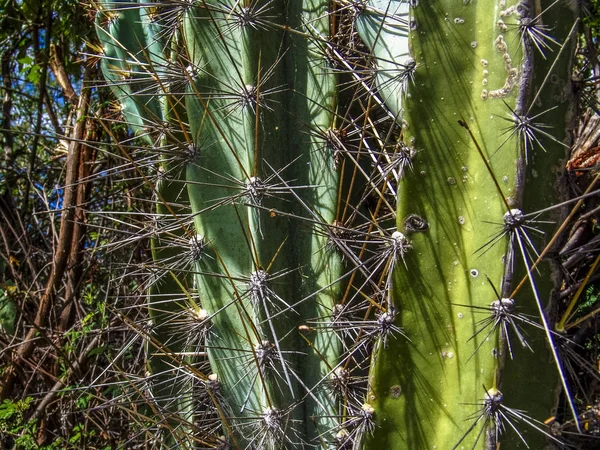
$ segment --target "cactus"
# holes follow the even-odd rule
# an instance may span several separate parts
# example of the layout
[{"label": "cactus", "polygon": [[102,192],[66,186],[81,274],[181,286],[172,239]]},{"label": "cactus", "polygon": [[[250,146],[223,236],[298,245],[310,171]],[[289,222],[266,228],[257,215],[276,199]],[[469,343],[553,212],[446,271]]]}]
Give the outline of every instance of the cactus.
[{"label": "cactus", "polygon": [[[392,91],[408,89],[400,110],[396,102],[390,102],[390,109],[406,121],[406,144],[417,148],[413,168],[400,183],[397,220],[399,230],[409,235],[404,219],[416,215],[429,224],[427,232],[410,234],[410,248],[395,271],[392,302],[400,312],[398,322],[412,342],[394,340],[379,348],[372,367],[369,400],[379,418],[370,443],[379,448],[495,448],[500,434],[515,427],[520,435],[511,435],[501,448],[518,446],[521,439],[534,448],[542,448],[548,437],[539,432],[544,426],[529,419],[524,413],[507,410],[509,404],[539,418],[551,410],[557,373],[552,366],[564,371],[558,354],[550,364],[543,333],[524,332],[515,312],[545,317],[545,327],[551,327],[544,311],[549,293],[542,276],[530,276],[534,292],[512,294],[512,284],[533,262],[536,223],[536,215],[523,215],[522,209],[540,209],[552,202],[554,165],[564,154],[563,135],[549,136],[537,122],[549,120],[556,131],[568,128],[568,96],[555,107],[550,100],[535,104],[544,97],[554,98],[547,83],[548,73],[559,79],[568,79],[569,48],[573,43],[566,40],[575,12],[563,5],[555,7],[559,15],[537,9],[535,2],[493,1],[486,2],[414,1],[409,26],[411,57],[402,51],[383,5],[364,21],[360,34],[387,62],[391,56],[399,62],[395,69],[388,69],[380,82],[382,96],[395,97]],[[557,43],[545,33],[551,28],[562,37],[566,52],[550,56],[549,46]],[[538,50],[548,52],[553,66],[543,71],[544,57]],[[552,348],[558,338],[547,332]],[[535,357],[535,373],[530,372]]]},{"label": "cactus", "polygon": [[[524,1],[350,1],[300,0],[291,2],[236,0],[177,2],[101,1],[98,6],[98,35],[103,45],[103,72],[141,149],[139,159],[127,156],[142,174],[146,165],[158,178],[142,177],[154,193],[157,208],[150,234],[154,261],[148,286],[148,310],[152,324],[147,353],[154,394],[168,445],[244,448],[495,448],[502,426],[497,417],[510,413],[503,402],[522,397],[529,404],[514,404],[538,418],[552,407],[554,386],[562,367],[558,354],[551,365],[543,345],[556,340],[545,320],[546,334],[526,339],[512,312],[514,305],[544,317],[546,288],[539,279],[532,295],[511,296],[512,281],[532,266],[530,240],[525,234],[536,222],[520,210],[541,208],[552,199],[529,199],[526,189],[548,191],[554,175],[549,168],[560,155],[562,136],[554,139],[536,123],[537,111],[549,86],[547,73],[562,76],[569,68],[569,8]],[[544,445],[544,426],[519,414],[529,429],[509,439]],[[500,384],[528,366],[520,347],[534,352],[539,376]],[[548,113],[556,129],[566,129],[566,104]],[[556,47],[546,71],[531,69],[545,63],[539,51]],[[556,20],[556,38],[545,37],[547,20]]]},{"label": "cactus", "polygon": [[[165,233],[154,233],[152,241],[152,255],[157,264],[153,269],[149,286],[149,314],[154,324],[153,333],[155,338],[161,345],[157,348],[149,343],[149,354],[164,353],[165,348],[178,355],[185,350],[185,340],[173,330],[171,315],[186,312],[182,306],[187,300],[180,286],[190,286],[191,278],[178,264],[186,253],[181,244],[191,242],[186,236],[191,233],[184,227],[180,227],[181,218],[189,208],[189,202],[183,179],[182,163],[191,156],[185,128],[180,124],[186,122],[185,110],[177,106],[183,99],[175,86],[157,86],[153,78],[161,78],[169,67],[168,55],[172,48],[162,51],[167,39],[161,37],[161,25],[152,20],[150,10],[145,8],[129,8],[118,11],[109,10],[98,17],[106,26],[101,35],[105,57],[102,61],[103,70],[113,89],[114,94],[122,102],[122,111],[129,126],[135,131],[145,145],[154,149],[155,153],[148,164],[148,156],[136,163],[141,166],[148,165],[157,178],[153,187],[156,204],[157,221],[165,221]],[[154,383],[153,394],[166,409],[165,415],[179,414],[184,421],[191,420],[192,401],[189,395],[180,395],[190,387],[189,377],[177,374],[173,383],[173,358],[158,356],[148,358],[148,370],[158,376]],[[177,433],[173,433],[173,442],[182,442]],[[176,421],[171,423],[170,428],[178,426]],[[163,90],[171,96],[160,95]],[[175,396],[175,402],[169,400]]]}]

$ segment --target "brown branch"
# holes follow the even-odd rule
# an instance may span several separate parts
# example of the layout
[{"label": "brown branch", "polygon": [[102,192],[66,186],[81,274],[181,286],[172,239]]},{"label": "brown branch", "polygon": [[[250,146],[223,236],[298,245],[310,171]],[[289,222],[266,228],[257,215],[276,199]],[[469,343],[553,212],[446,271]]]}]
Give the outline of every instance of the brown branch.
[{"label": "brown branch", "polygon": [[[57,380],[52,388],[48,392],[42,400],[37,406],[34,412],[28,420],[34,420],[40,418],[49,404],[56,398],[62,388],[66,386],[66,384],[70,377],[78,371],[83,370],[89,356],[89,353],[99,345],[103,336],[102,334],[97,334],[81,353],[79,357],[72,365],[61,379]],[[116,321],[110,324],[115,325]]]},{"label": "brown branch", "polygon": [[[89,176],[90,166],[89,162],[92,157],[92,147],[84,144],[80,157],[78,171],[78,177],[79,183],[77,189],[77,194],[74,221],[74,227],[72,235],[71,250],[69,257],[68,265],[67,286],[65,296],[65,304],[60,316],[59,331],[66,331],[71,325],[73,318],[74,305],[81,286],[82,272],[83,245],[85,240],[86,220],[86,216],[84,208],[89,192]],[[96,134],[96,130],[91,120],[88,120],[85,142],[93,142],[97,138]]]},{"label": "brown branch", "polygon": [[19,347],[13,360],[13,364],[7,368],[0,387],[0,400],[5,399],[11,395],[16,377],[16,367],[17,361],[28,358],[34,350],[37,341],[35,338],[38,330],[46,325],[48,316],[55,302],[57,293],[62,283],[69,256],[69,252],[72,241],[77,198],[78,182],[77,178],[80,158],[84,144],[83,140],[86,130],[90,99],[90,89],[85,88],[86,82],[91,79],[93,68],[87,68],[84,77],[84,87],[77,106],[77,118],[68,152],[66,163],[66,174],[62,213],[59,236],[52,269],[43,294],[40,301],[34,322],[34,327],[29,330],[24,341]]},{"label": "brown branch", "polygon": [[51,47],[51,57],[49,63],[50,68],[54,75],[56,80],[63,90],[63,94],[71,103],[76,104],[78,100],[78,96],[74,90],[68,75],[62,61],[62,50],[54,44]]},{"label": "brown branch", "polygon": [[54,110],[51,98],[48,92],[47,87],[44,91],[44,102],[48,116],[52,125],[57,136],[63,136],[63,131],[55,111]]}]

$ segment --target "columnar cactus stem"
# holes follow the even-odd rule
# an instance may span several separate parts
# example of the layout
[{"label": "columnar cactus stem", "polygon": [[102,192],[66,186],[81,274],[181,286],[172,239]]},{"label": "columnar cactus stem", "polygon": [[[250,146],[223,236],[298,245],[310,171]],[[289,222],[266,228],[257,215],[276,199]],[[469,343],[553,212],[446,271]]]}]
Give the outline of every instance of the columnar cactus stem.
[{"label": "columnar cactus stem", "polygon": [[[398,323],[411,341],[394,340],[378,347],[371,369],[369,402],[374,408],[377,426],[369,443],[382,448],[495,448],[501,428],[511,427],[494,419],[495,410],[504,408],[501,379],[503,359],[512,356],[518,346],[536,347],[534,384],[522,372],[518,381],[512,379],[506,391],[525,392],[538,403],[525,405],[532,414],[551,407],[557,372],[548,366],[543,337],[530,344],[515,328],[510,286],[521,255],[531,251],[526,236],[533,224],[521,215],[523,188],[551,190],[553,171],[526,178],[526,163],[544,158],[554,162],[563,154],[550,144],[547,153],[538,149],[540,130],[531,124],[532,89],[542,89],[541,82],[534,81],[534,43],[522,28],[536,16],[533,2],[496,0],[455,2],[442,0],[434,2],[413,1],[408,27],[412,59],[407,57],[414,71],[393,86],[403,83],[408,88],[401,108],[393,101],[389,107],[406,122],[405,142],[416,149],[412,172],[407,172],[399,188],[398,229],[409,232],[404,219],[416,215],[429,223],[428,231],[409,233],[411,248],[404,257],[405,264],[396,266],[391,303],[400,310]],[[385,44],[390,33],[386,25],[392,21],[379,8],[366,23],[362,35],[378,37],[381,55],[393,53]],[[515,425],[532,447],[540,448],[546,437],[534,426],[535,437],[520,428],[528,428],[522,422]],[[528,293],[515,299],[519,308],[539,314],[536,299]],[[377,35],[367,25],[378,18],[382,24]],[[510,366],[531,367],[532,355]],[[565,129],[565,113],[552,126]],[[521,441],[515,434],[502,447]],[[382,86],[384,94],[393,87]]]},{"label": "columnar cactus stem", "polygon": [[[334,125],[337,94],[336,77],[329,68],[324,50],[331,32],[327,1],[308,0],[287,6],[270,2],[232,1],[205,1],[168,5],[133,5],[106,3],[109,19],[100,35],[105,45],[105,71],[126,110],[125,114],[135,132],[145,132],[150,123],[162,123],[161,111],[155,104],[169,105],[166,110],[181,114],[178,137],[195,152],[183,165],[194,225],[187,232],[192,249],[185,252],[194,264],[196,289],[212,325],[206,339],[207,354],[225,404],[217,405],[227,418],[225,429],[237,445],[276,448],[308,442],[330,442],[337,428],[338,401],[326,385],[338,362],[342,344],[327,325],[340,294],[341,257],[330,249],[327,236],[336,217],[338,197],[338,168],[325,138]],[[176,312],[181,306],[165,295],[174,281],[164,280],[151,287],[150,293],[155,329],[165,318],[155,311]],[[290,199],[303,205],[292,213],[308,217],[310,225],[295,231],[284,214]],[[133,78],[154,75],[137,83],[122,82],[115,73],[126,69]],[[183,69],[175,93],[164,88],[173,72]],[[301,339],[297,328],[311,318],[317,325]],[[157,244],[154,255],[158,262],[175,255]],[[164,213],[172,196],[159,199],[158,213]],[[118,32],[125,23],[135,30],[125,38]],[[181,338],[160,334],[160,340],[166,345]],[[167,51],[179,42],[178,54]],[[172,267],[170,272],[178,274],[180,268]],[[162,172],[171,172],[165,162]],[[181,22],[180,32],[172,31]]]},{"label": "columnar cactus stem", "polygon": [[[331,223],[335,215],[337,199],[337,176],[331,156],[323,153],[324,143],[314,138],[299,138],[290,131],[300,122],[320,131],[330,127],[335,103],[336,84],[314,42],[326,42],[329,24],[325,2],[308,1],[298,7],[285,8],[265,1],[269,23],[259,27],[241,25],[235,14],[246,13],[249,21],[255,20],[245,8],[261,9],[261,5],[231,7],[233,12],[210,7],[191,8],[186,14],[184,34],[191,65],[194,69],[193,92],[187,99],[193,138],[203,143],[198,165],[188,167],[189,190],[197,231],[206,241],[206,253],[199,265],[198,286],[203,303],[211,314],[215,332],[208,340],[208,352],[212,368],[220,377],[230,408],[241,417],[240,424],[255,422],[266,410],[293,411],[290,417],[297,436],[303,436],[310,428],[309,439],[333,428],[332,419],[301,422],[303,415],[293,405],[308,394],[307,409],[311,416],[335,416],[337,412],[329,396],[315,388],[337,364],[340,344],[326,332],[319,333],[313,342],[306,360],[299,362],[296,328],[302,317],[319,317],[331,314],[338,288],[333,287],[341,272],[340,259],[325,252],[326,240],[322,230],[295,235],[292,241],[287,220],[272,211],[287,209],[279,197],[286,186],[282,181],[292,175],[311,189],[308,202],[322,221]],[[292,248],[299,248],[300,271],[307,271],[308,283],[292,277],[289,264],[294,258]],[[242,186],[242,201],[207,210],[207,205],[214,205],[234,195],[236,187]],[[286,20],[290,20],[302,36],[282,33]],[[286,84],[294,88],[291,98],[279,91]],[[291,444],[295,438],[288,429],[283,435]],[[300,289],[306,301],[300,303],[294,289]],[[277,104],[283,104],[287,112],[282,116]],[[286,56],[283,49],[290,45],[293,50]],[[298,163],[307,168],[305,173],[297,170]]]},{"label": "columnar cactus stem", "polygon": [[[121,105],[121,110],[128,124],[140,137],[144,144],[154,149],[156,155],[154,195],[158,217],[157,223],[166,220],[152,235],[152,253],[157,266],[152,269],[152,281],[149,288],[149,313],[155,325],[153,335],[165,347],[157,349],[148,344],[149,354],[162,353],[167,349],[177,355],[186,350],[186,340],[173,333],[172,316],[183,309],[186,299],[181,287],[192,290],[192,280],[188,273],[178,270],[178,263],[188,250],[184,248],[189,239],[189,231],[179,225],[190,207],[181,169],[190,156],[193,145],[185,133],[186,113],[179,105],[181,98],[176,86],[165,76],[173,67],[168,60],[170,48],[162,48],[166,42],[160,21],[152,19],[149,7],[119,8],[117,3],[103,1],[101,11],[98,16],[99,34],[104,49],[103,71]],[[181,415],[184,421],[190,421],[193,408],[190,379],[173,370],[173,357],[149,356],[148,361],[150,371],[155,377],[155,387],[153,394],[168,415]],[[182,439],[174,429],[181,419],[167,425],[170,436],[168,441],[181,443]],[[143,161],[137,168],[145,170]],[[162,79],[164,83],[158,84],[156,79]]]},{"label": "columnar cactus stem", "polygon": [[318,223],[310,234],[301,230],[293,231],[292,237],[299,240],[296,245],[302,266],[301,295],[304,300],[298,308],[303,318],[317,318],[317,331],[304,336],[310,343],[305,360],[300,362],[302,377],[306,386],[315,387],[306,402],[305,415],[309,441],[330,441],[338,425],[339,401],[327,385],[339,361],[342,349],[339,338],[329,325],[334,309],[341,297],[341,279],[343,269],[340,254],[333,248],[329,239],[338,213],[339,166],[335,149],[327,137],[336,130],[337,78],[325,55],[328,40],[335,30],[334,17],[328,9],[328,3],[316,0],[308,0],[288,6],[288,18],[295,29],[304,31],[306,35],[290,34],[287,62],[292,67],[287,74],[293,73],[291,80],[294,90],[290,102],[290,111],[299,123],[308,124],[312,132],[299,136],[288,131],[288,144],[308,167],[307,173],[299,175],[298,182],[314,187],[309,191],[299,193],[305,205],[310,205],[310,216]]}]

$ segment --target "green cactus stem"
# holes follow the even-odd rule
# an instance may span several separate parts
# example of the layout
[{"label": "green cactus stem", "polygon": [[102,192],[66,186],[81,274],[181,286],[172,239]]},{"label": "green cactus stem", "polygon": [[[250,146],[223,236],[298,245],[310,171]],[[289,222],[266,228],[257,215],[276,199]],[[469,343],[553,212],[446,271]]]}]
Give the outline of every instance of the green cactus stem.
[{"label": "green cactus stem", "polygon": [[[416,150],[412,171],[407,171],[399,187],[398,229],[409,236],[410,248],[396,267],[390,304],[399,310],[397,325],[402,327],[409,340],[394,339],[378,347],[371,367],[369,401],[374,411],[376,426],[367,446],[398,449],[429,448],[495,448],[500,432],[489,417],[506,406],[501,390],[511,391],[510,400],[526,396],[530,401],[514,403],[541,421],[553,403],[557,372],[544,347],[544,333],[537,330],[520,337],[510,325],[503,330],[502,325],[512,313],[513,299],[506,301],[521,253],[519,242],[528,247],[524,233],[523,188],[530,189],[534,196],[550,191],[555,172],[548,170],[537,178],[526,177],[526,161],[547,159],[546,168],[564,154],[551,145],[543,152],[525,131],[538,133],[516,119],[530,116],[531,97],[541,86],[534,75],[534,45],[523,33],[522,23],[536,16],[529,1],[411,2],[411,18],[404,23],[409,32],[412,71],[402,82],[407,88],[400,108],[395,100],[389,108],[405,121],[405,143]],[[371,47],[383,58],[397,51],[385,44],[395,42],[388,15],[404,2],[389,2],[389,7],[366,10],[364,40],[378,39]],[[542,448],[547,439],[540,424],[532,427],[512,417],[523,438],[534,448]],[[539,315],[536,301],[529,292],[514,299],[518,308]],[[430,224],[426,232],[410,232],[404,219],[416,215]],[[518,369],[519,376],[501,385],[502,365],[514,353],[506,371]],[[505,421],[507,446],[524,444]],[[565,129],[565,111],[550,122],[558,129]],[[383,86],[380,90],[387,93],[395,86]],[[574,15],[563,12],[564,22]],[[524,375],[535,365],[535,374]],[[398,64],[398,73],[407,69]],[[528,355],[516,348],[524,346]]]},{"label": "green cactus stem", "polygon": [[[206,335],[206,349],[214,380],[218,380],[222,403],[218,405],[229,440],[236,445],[272,448],[300,445],[304,442],[328,442],[336,432],[339,400],[327,389],[327,381],[337,366],[342,346],[334,332],[318,325],[303,338],[297,328],[312,319],[327,324],[340,295],[341,257],[329,247],[327,236],[337,214],[339,174],[326,134],[333,128],[337,98],[336,75],[330,70],[324,52],[331,30],[326,1],[306,1],[285,6],[271,2],[201,1],[186,5],[170,5],[106,3],[109,17],[99,33],[105,47],[104,72],[120,100],[132,129],[141,135],[153,124],[163,124],[166,110],[176,117],[168,128],[184,148],[194,148],[193,157],[183,162],[184,171],[174,173],[166,162],[161,165],[166,180],[157,186],[159,221],[173,223],[180,211],[167,211],[174,195],[181,193],[180,177],[186,184],[193,217],[193,228],[175,233],[179,240],[185,239],[193,249],[170,249],[158,239],[153,242],[156,265],[165,266],[165,261],[186,255],[192,265],[201,306],[210,319],[210,330]],[[192,291],[191,285],[167,277],[150,287],[150,308],[155,328],[162,329],[161,322],[173,322],[168,316],[182,313],[182,292]],[[290,199],[308,206],[293,212],[308,219],[297,231],[285,214]],[[169,345],[183,340],[171,326],[156,335],[175,355],[180,348]],[[177,92],[170,91],[173,70],[181,74]],[[163,371],[174,362],[165,360],[153,369]],[[169,272],[179,278],[184,268],[170,266]],[[305,187],[296,190],[291,181]],[[174,236],[167,232],[165,243]]]}]

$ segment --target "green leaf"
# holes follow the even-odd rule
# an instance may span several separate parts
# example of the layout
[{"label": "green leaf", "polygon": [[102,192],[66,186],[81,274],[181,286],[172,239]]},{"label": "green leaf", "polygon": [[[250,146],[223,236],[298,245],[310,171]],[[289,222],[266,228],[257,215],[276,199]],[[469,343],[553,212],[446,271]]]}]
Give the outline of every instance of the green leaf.
[{"label": "green leaf", "polygon": [[28,80],[33,83],[37,83],[41,78],[41,67],[38,65],[33,65],[30,70],[27,76]]},{"label": "green leaf", "polygon": [[0,330],[4,330],[10,335],[14,334],[17,311],[13,301],[7,294],[6,291],[0,288]]}]

